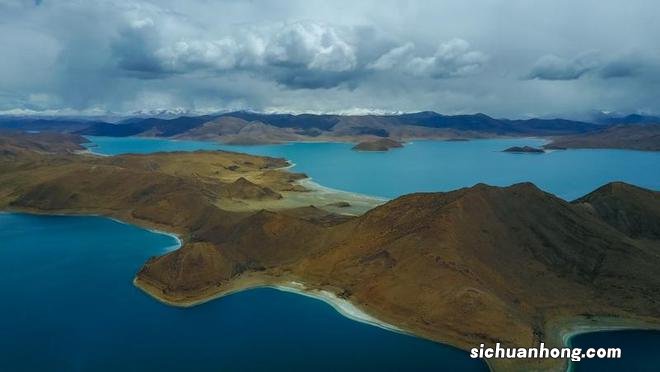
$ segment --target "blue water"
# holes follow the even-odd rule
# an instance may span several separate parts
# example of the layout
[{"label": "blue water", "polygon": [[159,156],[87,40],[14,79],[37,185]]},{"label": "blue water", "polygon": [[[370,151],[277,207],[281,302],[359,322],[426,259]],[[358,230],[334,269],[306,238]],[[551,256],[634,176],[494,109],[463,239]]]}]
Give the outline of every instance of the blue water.
[{"label": "blue water", "polygon": [[571,372],[602,371],[655,372],[660,371],[660,358],[658,352],[660,341],[660,331],[643,331],[628,330],[624,331],[618,331],[596,332],[581,334],[572,337],[570,342],[573,347],[579,347],[583,349],[592,348],[609,348],[616,347],[622,350],[622,359],[586,359],[572,363],[570,368]]},{"label": "blue water", "polygon": [[141,154],[157,152],[178,151],[213,150],[222,148],[222,146],[213,142],[203,141],[175,140],[155,138],[131,137],[110,137],[86,136],[91,142],[84,145],[94,152],[109,155],[114,155],[128,153],[136,153]]},{"label": "blue water", "polygon": [[358,152],[350,150],[352,144],[342,143],[296,143],[277,145],[245,146],[231,146],[199,141],[175,141],[164,139],[90,137],[94,144],[93,151],[111,155],[131,152],[142,153],[173,150],[220,149],[287,158],[296,164],[294,171],[307,173],[317,182],[327,187],[376,196],[390,198],[417,191],[447,191],[476,184],[481,182],[493,185],[504,186],[529,180],[544,190],[569,200],[582,196],[607,182],[622,181],[660,191],[660,152],[647,152],[623,150],[572,150],[558,151],[542,154],[518,154],[501,152],[508,147],[526,145],[537,146],[543,144],[543,139],[492,139],[463,142],[431,141],[416,141],[403,148],[384,152]]},{"label": "blue water", "polygon": [[180,309],[162,305],[135,288],[131,282],[136,271],[151,256],[162,254],[176,243],[175,239],[101,217],[42,216],[0,213],[0,371],[278,371],[382,371],[386,370],[469,371],[486,370],[485,362],[471,359],[464,351],[349,320],[321,301],[272,289],[256,289],[232,295],[192,308]]},{"label": "blue water", "polygon": [[[472,360],[462,351],[350,321],[320,301],[269,289],[250,290],[186,310],[163,306],[135,289],[130,282],[135,272],[149,256],[162,254],[174,239],[97,217],[50,217],[0,213],[0,299],[0,369],[25,370],[271,370],[484,370],[484,362]],[[501,153],[502,149],[516,145],[541,145],[539,139],[481,140],[466,142],[421,141],[386,153],[351,152],[349,143],[305,143],[259,146],[229,146],[197,141],[173,141],[160,139],[91,137],[94,152],[108,154],[225,149],[261,155],[284,157],[296,163],[295,170],[307,173],[324,186],[388,198],[415,191],[445,191],[482,182],[500,186],[527,180],[570,201],[607,182],[618,180],[660,190],[660,153],[614,150],[567,150],[538,155]],[[660,333],[637,331],[603,332],[576,336],[571,342],[580,347],[622,347],[624,360],[584,361],[572,365],[579,371],[622,370],[657,370],[660,358],[655,350],[660,343]]]}]

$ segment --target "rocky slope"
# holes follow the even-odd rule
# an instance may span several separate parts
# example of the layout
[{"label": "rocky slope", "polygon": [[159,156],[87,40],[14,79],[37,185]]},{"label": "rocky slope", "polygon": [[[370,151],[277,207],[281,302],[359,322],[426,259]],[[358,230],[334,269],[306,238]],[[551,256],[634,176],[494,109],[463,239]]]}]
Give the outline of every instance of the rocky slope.
[{"label": "rocky slope", "polygon": [[599,131],[581,135],[571,135],[556,137],[546,148],[562,149],[563,148],[604,148],[627,149],[646,151],[660,151],[660,124],[629,124],[613,126]]},{"label": "rocky slope", "polygon": [[20,154],[26,154],[33,152],[44,154],[62,154],[73,153],[77,151],[81,151],[85,149],[81,144],[88,141],[80,136],[71,134],[49,133],[0,132],[0,156],[7,157],[11,156],[14,157]]},{"label": "rocky slope", "polygon": [[[660,324],[660,279],[655,275],[660,265],[657,237],[640,240],[613,227],[608,219],[584,207],[584,200],[571,204],[544,192],[529,183],[504,188],[480,185],[447,193],[414,194],[401,197],[347,222],[325,227],[267,212],[259,213],[226,230],[210,229],[196,236],[215,247],[208,261],[199,252],[198,243],[147,263],[137,276],[137,283],[154,295],[173,303],[186,304],[243,287],[292,281],[303,282],[309,287],[331,290],[385,321],[421,336],[466,348],[482,343],[529,347],[540,342],[556,343],[556,331],[549,323],[578,316],[608,316]],[[624,189],[617,197],[617,207],[630,216],[639,216],[637,201],[649,206],[644,217],[656,222],[660,220],[658,194],[645,191],[639,195],[630,195]],[[560,368],[561,361],[518,361],[493,361],[494,368]],[[590,195],[589,200],[599,200],[607,187]],[[195,261],[197,266],[190,268],[181,263]],[[635,199],[631,204],[621,201]]]},{"label": "rocky slope", "polygon": [[627,235],[636,238],[642,238],[660,240],[660,196],[660,192],[644,189],[621,182],[614,182],[604,186],[585,196],[575,201],[575,203],[583,205],[591,212],[613,227]]},{"label": "rocky slope", "polygon": [[296,133],[293,129],[287,128],[281,128],[255,121],[251,122],[239,118],[231,117],[220,117],[220,118],[210,121],[198,127],[189,130],[176,136],[178,138],[182,138],[204,140],[211,140],[231,144],[240,144],[245,145],[283,142],[300,140],[304,139],[304,136]]}]

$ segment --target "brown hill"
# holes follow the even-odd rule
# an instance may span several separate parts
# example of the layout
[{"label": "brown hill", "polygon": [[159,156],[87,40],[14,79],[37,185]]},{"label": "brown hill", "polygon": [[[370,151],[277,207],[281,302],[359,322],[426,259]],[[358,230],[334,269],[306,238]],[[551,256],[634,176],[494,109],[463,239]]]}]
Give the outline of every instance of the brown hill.
[{"label": "brown hill", "polygon": [[78,135],[58,133],[35,133],[13,132],[4,132],[0,131],[0,156],[8,157],[26,153],[26,151],[44,154],[60,154],[73,153],[77,151],[81,151],[85,149],[81,144],[88,141],[86,139]]},{"label": "brown hill", "polygon": [[555,138],[546,148],[560,149],[565,148],[605,148],[628,149],[648,151],[660,151],[660,124],[626,124],[607,128],[600,131],[578,135],[569,135]]},{"label": "brown hill", "polygon": [[648,190],[621,182],[612,182],[575,201],[582,204],[607,223],[625,234],[635,238],[660,239],[660,196],[660,192]]},{"label": "brown hill", "polygon": [[245,145],[258,144],[277,143],[304,139],[299,135],[297,135],[293,129],[287,128],[280,128],[257,121],[249,121],[233,117],[221,117],[177,135],[177,138],[185,138],[217,141],[230,144],[241,144]]},{"label": "brown hill", "polygon": [[[176,303],[187,303],[215,296],[240,287],[291,281],[304,282],[308,287],[331,290],[385,321],[422,336],[466,348],[483,343],[501,342],[513,346],[530,346],[542,342],[558,344],[558,330],[550,325],[582,315],[617,317],[654,323],[660,321],[660,280],[656,274],[660,261],[657,250],[650,245],[625,235],[579,204],[568,203],[529,184],[520,184],[505,188],[480,185],[447,193],[412,194],[401,197],[345,223],[324,228],[269,213],[260,213],[221,233],[216,230],[198,236],[205,241],[211,241],[237,266],[208,278],[180,271],[176,281],[163,280],[158,268],[180,267],[167,255],[148,263],[138,275],[136,282],[155,295]],[[559,361],[529,361],[494,361],[495,368],[558,368]],[[648,215],[657,222],[660,214]],[[181,280],[185,280],[186,290],[181,290]],[[625,192],[619,198],[627,199]]]},{"label": "brown hill", "polygon": [[230,198],[249,199],[263,200],[266,199],[281,199],[282,195],[267,187],[257,185],[249,181],[242,176],[235,181],[223,187],[221,191],[222,195]]}]

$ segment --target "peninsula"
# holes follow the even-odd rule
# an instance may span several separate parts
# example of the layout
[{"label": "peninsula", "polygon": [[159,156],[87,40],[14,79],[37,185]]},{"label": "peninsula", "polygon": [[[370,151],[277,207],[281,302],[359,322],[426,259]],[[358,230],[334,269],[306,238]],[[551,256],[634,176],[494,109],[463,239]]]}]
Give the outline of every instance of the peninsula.
[{"label": "peninsula", "polygon": [[552,142],[544,147],[550,149],[583,148],[603,148],[626,149],[645,151],[660,151],[660,123],[654,124],[627,124],[610,127],[603,130],[581,135],[567,135],[554,138]]},{"label": "peninsula", "polygon": [[[660,193],[621,183],[611,183],[571,203],[525,183],[500,188],[481,184],[445,193],[418,193],[402,196],[354,217],[323,209],[330,205],[352,208],[353,200],[324,200],[311,207],[295,203],[297,194],[315,195],[299,183],[306,176],[286,171],[287,160],[217,151],[103,157],[79,153],[81,137],[44,134],[0,135],[0,209],[44,213],[100,214],[178,234],[182,240],[181,248],[146,262],[135,277],[135,285],[161,301],[178,306],[195,305],[229,293],[258,286],[278,286],[328,295],[382,323],[421,337],[467,349],[483,343],[527,347],[541,343],[560,347],[563,334],[591,319],[608,318],[610,325],[649,328],[660,326],[660,279],[657,274],[660,209]],[[565,362],[561,360],[516,360],[489,360],[492,370],[560,370]]]}]

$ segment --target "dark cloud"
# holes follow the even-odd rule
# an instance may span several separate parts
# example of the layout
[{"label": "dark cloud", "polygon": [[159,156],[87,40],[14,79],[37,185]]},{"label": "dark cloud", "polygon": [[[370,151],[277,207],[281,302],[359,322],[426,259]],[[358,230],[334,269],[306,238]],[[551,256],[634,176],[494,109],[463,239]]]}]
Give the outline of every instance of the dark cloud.
[{"label": "dark cloud", "polygon": [[630,61],[616,61],[606,65],[600,70],[599,75],[606,79],[610,78],[627,77],[631,77],[637,74],[640,68],[640,64]]},{"label": "dark cloud", "polygon": [[413,77],[441,79],[467,76],[479,73],[488,59],[484,53],[472,49],[466,40],[454,39],[441,43],[433,54],[426,56],[415,54],[414,46],[410,43],[388,50],[367,43],[366,39],[377,39],[373,29],[355,27],[338,27],[319,22],[305,21],[289,22],[281,24],[265,24],[260,27],[242,26],[230,34],[212,38],[202,33],[186,38],[173,41],[157,34],[157,25],[149,18],[134,21],[121,31],[111,47],[118,67],[133,76],[147,78],[163,78],[173,74],[189,74],[201,71],[218,74],[247,73],[275,82],[290,89],[324,89],[342,86],[354,86],[360,82],[362,77],[377,72],[402,72]]},{"label": "dark cloud", "polygon": [[[206,111],[246,108],[258,110],[333,112],[377,112],[435,110],[447,113],[484,112],[501,117],[571,113],[596,109],[619,111],[657,111],[657,92],[660,87],[660,62],[655,36],[660,30],[654,16],[660,8],[653,0],[629,0],[623,13],[620,2],[585,0],[578,3],[569,0],[537,1],[533,10],[518,2],[483,0],[468,2],[453,0],[438,2],[383,0],[352,1],[291,0],[284,3],[222,1],[112,0],[26,2],[19,0],[0,0],[0,47],[4,52],[0,64],[0,112],[93,113],[167,109]],[[614,29],[609,24],[627,24]]]},{"label": "dark cloud", "polygon": [[577,79],[599,67],[600,62],[597,57],[596,53],[585,53],[573,59],[567,59],[553,55],[546,55],[540,58],[534,65],[528,76],[529,79],[552,80],[573,80]]},{"label": "dark cloud", "polygon": [[567,59],[551,55],[542,56],[534,65],[526,78],[542,80],[576,80],[588,76],[595,79],[629,78],[642,77],[650,78],[660,67],[660,62],[647,53],[638,53],[614,56],[605,56],[597,52],[585,52],[572,59]]},{"label": "dark cloud", "polygon": [[618,57],[609,61],[602,66],[598,72],[600,77],[605,79],[614,78],[626,78],[640,76],[652,71],[648,70],[658,70],[660,67],[660,61],[650,56],[637,53]]},{"label": "dark cloud", "polygon": [[270,73],[278,83],[292,89],[328,89],[342,86],[348,88],[354,87],[358,84],[358,80],[362,73],[357,71],[313,71],[306,69],[281,69],[278,71],[274,71]]},{"label": "dark cloud", "polygon": [[151,78],[155,78],[163,76],[166,72],[164,68],[163,63],[155,54],[157,44],[154,33],[150,30],[145,30],[142,28],[127,28],[120,31],[117,39],[111,42],[111,49],[116,65],[121,69],[133,73],[138,77]]}]

